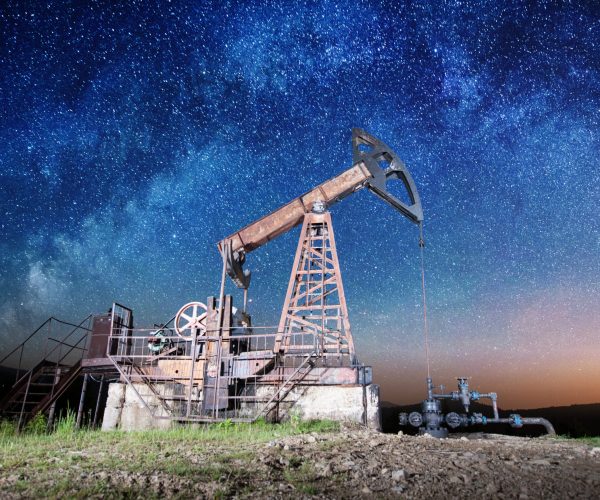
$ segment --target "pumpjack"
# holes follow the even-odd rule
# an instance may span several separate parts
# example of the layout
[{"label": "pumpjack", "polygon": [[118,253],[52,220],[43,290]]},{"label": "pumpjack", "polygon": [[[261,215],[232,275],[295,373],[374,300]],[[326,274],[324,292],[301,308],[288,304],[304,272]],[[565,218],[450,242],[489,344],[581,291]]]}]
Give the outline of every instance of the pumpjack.
[{"label": "pumpjack", "polygon": [[[223,263],[220,295],[209,298],[207,303],[196,301],[185,304],[175,315],[172,328],[167,325],[154,332],[148,340],[148,348],[153,352],[153,368],[141,366],[136,372],[122,365],[131,358],[131,352],[112,356],[125,381],[152,381],[160,371],[161,377],[176,377],[175,372],[185,372],[188,380],[187,405],[176,412],[180,418],[190,419],[215,418],[241,414],[231,410],[247,404],[261,392],[256,386],[276,386],[254,417],[267,414],[297,385],[370,385],[372,376],[370,368],[360,364],[356,356],[329,208],[350,195],[366,188],[416,225],[424,220],[418,191],[406,166],[389,146],[361,129],[352,129],[353,163],[350,168],[220,241],[218,247]],[[245,266],[249,254],[300,224],[302,226],[284,304],[276,332],[269,338],[253,325],[246,306],[251,273]],[[233,307],[233,298],[225,293],[226,276],[244,293],[242,310]],[[407,196],[401,200],[388,190],[388,183],[398,181]],[[191,367],[173,363],[176,358],[192,361]],[[173,332],[180,338],[175,342],[168,332]]]},{"label": "pumpjack", "polygon": [[[302,228],[278,330],[278,336],[274,351],[284,353],[289,346],[289,339],[298,328],[311,328],[325,337],[323,341],[323,354],[333,353],[340,354],[341,344],[346,346],[348,354],[354,355],[353,345],[331,218],[328,208],[350,195],[365,187],[414,223],[422,223],[423,213],[419,195],[412,177],[405,165],[391,148],[381,141],[363,130],[355,128],[352,132],[353,164],[350,168],[293,200],[287,204],[220,241],[218,247],[223,259],[225,271],[237,286],[246,292],[250,283],[251,272],[243,268],[248,254],[302,223]],[[335,347],[326,339],[331,330],[326,327],[335,318],[343,323],[344,335],[336,335]],[[388,190],[387,185],[391,181],[400,181],[406,190],[407,200],[401,201]],[[332,301],[336,291],[339,301]],[[335,314],[324,314],[334,309]],[[321,279],[320,283],[314,280],[315,276]],[[341,330],[337,324],[336,333]]]},{"label": "pumpjack", "polygon": [[[169,320],[149,330],[134,329],[132,310],[115,302],[108,314],[94,316],[91,328],[83,330],[81,358],[76,364],[81,373],[93,374],[109,370],[126,383],[127,391],[116,398],[126,399],[132,391],[153,417],[183,420],[253,419],[275,414],[288,395],[299,386],[346,386],[373,387],[371,369],[359,363],[355,351],[329,207],[365,188],[384,201],[413,223],[422,224],[423,213],[418,191],[406,166],[389,146],[362,129],[352,129],[353,162],[351,167],[258,220],[235,232],[217,243],[223,264],[219,295],[204,302],[195,301],[187,303]],[[252,273],[245,267],[248,254],[299,225],[302,226],[284,304],[276,331],[265,331],[253,325],[247,310],[248,290]],[[19,407],[20,422],[32,417],[23,409],[36,406],[29,403],[31,380],[37,380],[34,372],[21,376],[17,396],[6,397],[5,406]],[[239,309],[233,306],[233,296],[224,294],[227,275],[243,293],[243,307]],[[388,188],[389,182],[399,182],[406,195],[402,200],[394,196]],[[107,413],[116,403],[111,401],[114,389],[108,393]],[[56,392],[53,388],[47,406],[52,404]],[[366,388],[361,398],[367,404]],[[66,369],[57,365],[57,374]],[[15,352],[24,352],[21,345]]]}]

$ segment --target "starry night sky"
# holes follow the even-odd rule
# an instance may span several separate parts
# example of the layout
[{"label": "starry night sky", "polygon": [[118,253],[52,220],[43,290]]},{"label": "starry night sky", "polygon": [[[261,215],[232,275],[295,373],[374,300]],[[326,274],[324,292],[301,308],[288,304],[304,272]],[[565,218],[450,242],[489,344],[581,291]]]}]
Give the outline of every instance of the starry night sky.
[{"label": "starry night sky", "polygon": [[[218,294],[221,270],[216,241],[351,166],[351,127],[362,127],[385,142],[405,161],[419,190],[425,213],[425,257],[433,379],[452,388],[454,376],[471,375],[473,388],[499,392],[500,405],[528,407],[600,401],[600,7],[594,2],[389,2],[333,1],[309,2],[127,2],[3,2],[0,10],[0,332],[4,352],[51,314],[72,321],[109,308],[114,299],[133,308],[139,327],[169,319],[184,303]],[[425,370],[417,227],[364,190],[331,208],[357,352],[363,362],[372,364],[386,400],[407,403],[423,399]],[[282,305],[298,236],[297,229],[249,255],[247,267],[253,270],[250,310],[255,324],[276,325]]]}]

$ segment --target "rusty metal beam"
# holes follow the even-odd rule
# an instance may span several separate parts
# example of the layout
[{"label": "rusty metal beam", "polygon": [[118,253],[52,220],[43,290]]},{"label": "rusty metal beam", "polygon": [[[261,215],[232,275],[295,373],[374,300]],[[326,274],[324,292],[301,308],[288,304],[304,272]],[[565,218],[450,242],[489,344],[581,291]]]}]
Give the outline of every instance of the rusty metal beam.
[{"label": "rusty metal beam", "polygon": [[247,253],[259,247],[302,223],[305,214],[310,213],[315,201],[322,201],[327,207],[347,196],[353,192],[363,187],[365,181],[373,177],[363,162],[359,162],[349,169],[300,196],[273,212],[250,224],[222,240],[218,243],[219,251],[223,251],[227,242],[231,242],[231,252],[241,251]]}]

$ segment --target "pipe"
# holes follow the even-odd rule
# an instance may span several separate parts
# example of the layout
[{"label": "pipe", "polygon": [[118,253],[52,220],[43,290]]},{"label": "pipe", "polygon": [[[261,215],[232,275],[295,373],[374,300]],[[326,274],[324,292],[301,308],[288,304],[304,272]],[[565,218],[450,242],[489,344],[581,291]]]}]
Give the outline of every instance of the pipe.
[{"label": "pipe", "polygon": [[99,388],[98,393],[94,415],[92,426],[92,428],[96,428],[97,424],[101,398],[104,385],[104,375],[102,375],[100,380],[100,384]]},{"label": "pipe", "polygon": [[79,404],[78,409],[76,421],[76,428],[80,430],[82,419],[84,406],[87,389],[89,375],[86,373],[84,376],[82,388],[80,396]]},{"label": "pipe", "polygon": [[[427,387],[428,399],[431,400],[433,399],[433,388],[434,388],[433,384],[432,379],[433,378],[429,377],[427,379]],[[437,398],[440,395],[436,395]]]},{"label": "pipe", "polygon": [[[557,435],[551,423],[547,419],[538,417],[533,417],[525,418],[521,417],[521,421],[522,425],[543,425],[546,430],[548,435]],[[514,419],[510,418],[495,418],[493,419],[487,419],[487,424],[494,423],[501,423],[508,424],[514,427]]]},{"label": "pipe", "polygon": [[555,436],[556,434],[554,427],[552,425],[547,419],[539,417],[527,417],[522,419],[523,423],[527,425],[543,425],[546,430],[548,435]]},{"label": "pipe", "polygon": [[494,419],[498,419],[499,415],[497,403],[497,393],[493,392],[489,392],[491,393],[485,393],[477,394],[477,400],[480,399],[486,398],[491,400],[494,417]]}]

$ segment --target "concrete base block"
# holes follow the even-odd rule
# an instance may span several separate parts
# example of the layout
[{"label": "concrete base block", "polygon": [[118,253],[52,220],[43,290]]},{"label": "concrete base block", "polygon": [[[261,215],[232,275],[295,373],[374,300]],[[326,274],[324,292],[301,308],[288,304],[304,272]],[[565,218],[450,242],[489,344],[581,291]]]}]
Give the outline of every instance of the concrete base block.
[{"label": "concrete base block", "polygon": [[378,431],[382,431],[382,426],[380,406],[380,396],[379,385],[373,384],[366,385],[366,400],[367,405],[366,412],[367,427]]},{"label": "concrete base block", "polygon": [[[367,385],[343,385],[295,386],[278,406],[276,416],[279,421],[295,417],[305,420],[326,419],[366,425],[373,430],[381,430],[381,418],[379,406],[379,386],[374,384]],[[159,418],[169,416],[154,393],[144,384],[131,384],[114,383],[109,385],[109,393],[102,428],[103,430],[118,429],[127,430],[164,429],[171,427],[172,421],[167,418]],[[256,388],[255,396],[259,399],[267,399],[277,391],[277,385],[263,385]],[[257,411],[256,405],[248,405],[239,416],[253,417]],[[174,389],[167,385],[162,386],[163,394],[173,394]],[[162,390],[158,385],[154,390]],[[140,395],[146,403],[141,402]],[[269,415],[273,417],[273,412]]]},{"label": "concrete base block", "polygon": [[[172,421],[168,419],[157,418],[157,417],[168,416],[158,399],[145,384],[136,384],[128,385],[121,383],[111,383],[109,387],[108,397],[102,426],[103,430],[119,429],[128,431],[152,429],[165,429],[171,427]],[[145,400],[150,410],[144,405],[139,396]]]},{"label": "concrete base block", "polygon": [[110,383],[108,387],[108,394],[102,425],[102,430],[113,430],[119,428],[122,410],[125,399],[125,384],[119,383]]},{"label": "concrete base block", "polygon": [[106,431],[115,430],[119,428],[120,421],[122,408],[117,408],[106,406],[104,413],[101,430]]},{"label": "concrete base block", "polygon": [[[297,417],[303,420],[315,420],[324,419],[365,425],[369,428],[376,430],[381,430],[381,417],[379,405],[379,386],[374,384],[364,386],[360,385],[314,386],[300,386],[293,389],[280,404],[276,416],[271,413],[270,418],[275,417],[279,420],[285,420],[293,417]],[[267,399],[277,391],[277,386],[263,386],[256,389],[257,396]]]},{"label": "concrete base block", "polygon": [[379,386],[372,384],[365,386],[313,386],[296,388],[292,391],[297,393],[293,396],[294,402],[288,411],[292,415],[298,415],[302,420],[325,419],[362,424],[377,431],[381,429],[379,405]]},{"label": "concrete base block", "polygon": [[290,414],[297,414],[304,420],[324,419],[358,423],[366,423],[369,428],[380,429],[379,416],[379,387],[372,384],[364,387],[326,386],[307,387],[305,392],[300,395],[290,410]]}]

